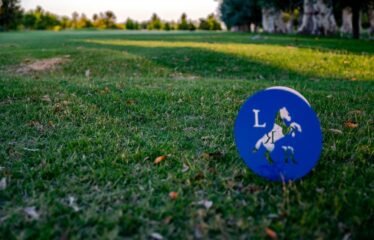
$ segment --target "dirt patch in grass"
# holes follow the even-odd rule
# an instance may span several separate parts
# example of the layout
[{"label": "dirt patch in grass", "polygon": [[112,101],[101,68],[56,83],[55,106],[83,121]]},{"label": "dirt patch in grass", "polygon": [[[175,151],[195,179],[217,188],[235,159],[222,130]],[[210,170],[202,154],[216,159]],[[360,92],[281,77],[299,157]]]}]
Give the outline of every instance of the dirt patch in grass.
[{"label": "dirt patch in grass", "polygon": [[62,57],[57,57],[45,59],[34,61],[27,61],[27,62],[20,65],[15,69],[15,72],[21,74],[27,74],[37,72],[44,72],[53,70],[60,65],[68,61],[70,56],[67,55]]}]

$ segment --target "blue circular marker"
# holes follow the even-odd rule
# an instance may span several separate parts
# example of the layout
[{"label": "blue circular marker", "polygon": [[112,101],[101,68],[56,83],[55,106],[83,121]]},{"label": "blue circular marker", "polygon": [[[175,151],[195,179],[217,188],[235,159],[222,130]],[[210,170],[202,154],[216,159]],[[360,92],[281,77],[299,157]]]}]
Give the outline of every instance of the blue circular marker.
[{"label": "blue circular marker", "polygon": [[237,148],[246,165],[257,174],[270,180],[275,181],[282,181],[295,180],[302,177],[311,171],[318,161],[322,148],[322,133],[319,119],[307,100],[298,92],[290,88],[284,87],[274,87],[257,92],[246,101],[241,108],[238,114],[235,125],[235,140]]}]

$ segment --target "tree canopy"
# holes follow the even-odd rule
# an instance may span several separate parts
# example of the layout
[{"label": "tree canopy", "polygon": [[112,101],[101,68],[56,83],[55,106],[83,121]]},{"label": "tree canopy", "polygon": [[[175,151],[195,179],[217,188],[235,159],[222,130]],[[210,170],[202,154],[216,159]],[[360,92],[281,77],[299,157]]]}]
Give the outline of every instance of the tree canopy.
[{"label": "tree canopy", "polygon": [[22,11],[20,5],[20,1],[18,0],[0,0],[2,3],[0,9],[0,30],[5,30],[16,29],[22,19]]},{"label": "tree canopy", "polygon": [[259,0],[222,0],[219,8],[221,15],[221,19],[230,30],[233,27],[240,27],[247,26],[247,27],[251,24],[259,25],[261,21],[261,8]]}]

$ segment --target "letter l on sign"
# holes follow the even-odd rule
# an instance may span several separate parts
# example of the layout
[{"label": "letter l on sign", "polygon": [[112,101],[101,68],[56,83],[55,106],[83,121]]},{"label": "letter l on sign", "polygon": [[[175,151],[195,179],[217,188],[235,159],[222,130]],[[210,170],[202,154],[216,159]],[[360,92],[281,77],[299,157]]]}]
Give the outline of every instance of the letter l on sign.
[{"label": "letter l on sign", "polygon": [[254,128],[264,128],[266,127],[266,123],[260,124],[259,123],[259,114],[260,110],[256,109],[253,109],[255,120]]}]

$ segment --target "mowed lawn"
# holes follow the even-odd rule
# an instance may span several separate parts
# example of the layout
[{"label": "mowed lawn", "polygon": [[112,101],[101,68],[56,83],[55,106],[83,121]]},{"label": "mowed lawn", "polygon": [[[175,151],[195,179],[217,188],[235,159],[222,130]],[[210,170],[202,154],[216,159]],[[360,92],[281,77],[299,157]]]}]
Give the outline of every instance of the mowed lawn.
[{"label": "mowed lawn", "polygon": [[[162,236],[166,239],[262,239],[276,236],[281,239],[374,239],[374,41],[292,36],[255,35],[236,33],[181,33],[102,31],[72,32],[40,32],[0,33],[0,239],[124,239],[128,238],[145,239]],[[320,119],[324,136],[323,151],[319,162],[312,172],[300,180],[287,183],[270,182],[249,171],[238,154],[234,143],[233,128],[236,115],[242,103],[256,91],[278,85],[291,87],[302,93],[310,102]],[[168,157],[156,165],[154,160],[161,155]]]}]

